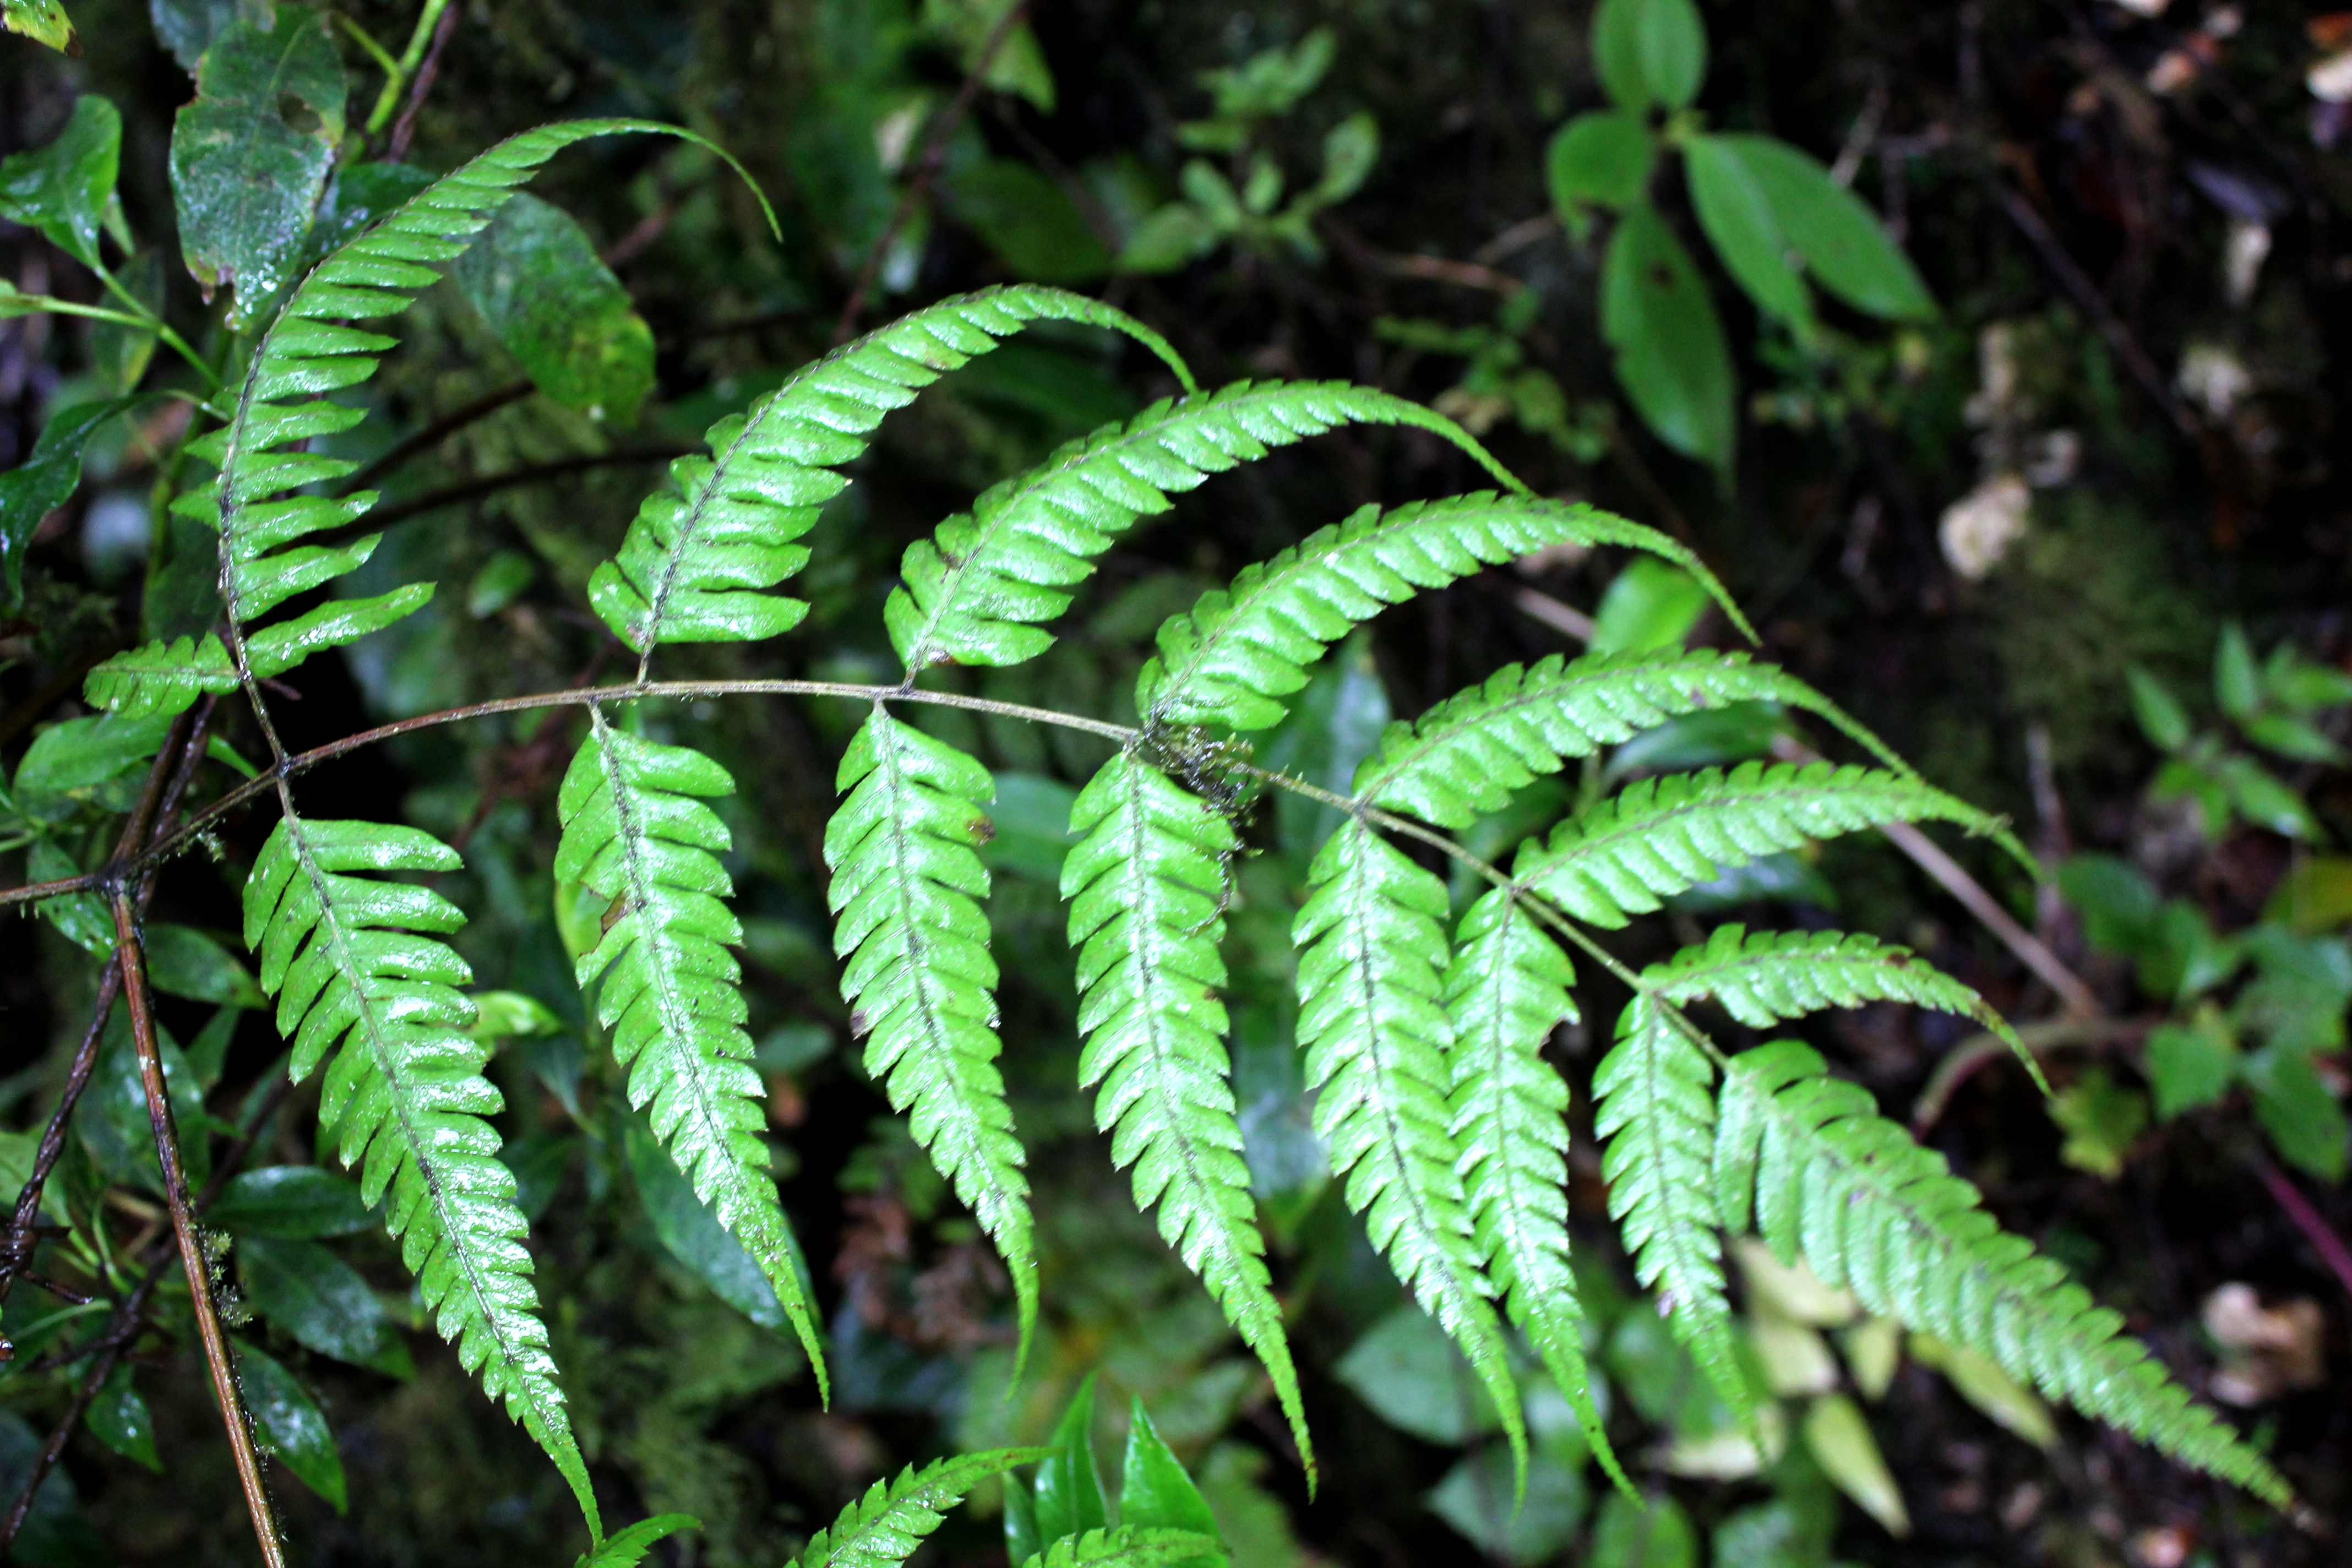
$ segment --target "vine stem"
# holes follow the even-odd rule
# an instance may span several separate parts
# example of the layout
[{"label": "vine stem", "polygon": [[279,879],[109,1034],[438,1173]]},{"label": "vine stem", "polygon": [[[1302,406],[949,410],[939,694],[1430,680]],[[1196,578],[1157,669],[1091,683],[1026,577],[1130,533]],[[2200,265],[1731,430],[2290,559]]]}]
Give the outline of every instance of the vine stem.
[{"label": "vine stem", "polygon": [[110,899],[121,979],[164,1190],[202,1346],[250,1515],[267,1568],[286,1568],[283,1549],[212,1289],[210,1269],[190,1203],[163,1068],[131,889],[118,884]]}]

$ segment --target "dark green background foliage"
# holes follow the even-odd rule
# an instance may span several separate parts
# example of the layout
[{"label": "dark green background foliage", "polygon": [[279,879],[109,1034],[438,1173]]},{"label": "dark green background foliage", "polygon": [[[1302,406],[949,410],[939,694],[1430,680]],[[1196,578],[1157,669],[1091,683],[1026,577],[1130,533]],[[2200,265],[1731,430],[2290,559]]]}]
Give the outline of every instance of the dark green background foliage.
[{"label": "dark green background foliage", "polygon": [[[2089,981],[2097,1018],[2077,1016],[1960,905],[1874,834],[1770,856],[1610,935],[1639,970],[1724,921],[1900,940],[1958,979],[2042,1052],[2048,1105],[1964,1005],[1879,1003],[1775,1033],[1808,1040],[2126,1323],[2199,1395],[2221,1401],[2309,1510],[2293,1519],[2060,1411],[1988,1359],[1864,1319],[1818,1282],[1735,1247],[1727,1355],[1766,1376],[1769,1464],[1634,1286],[1585,1092],[1627,993],[1580,962],[1581,1016],[1547,1050],[1576,1087],[1568,1172],[1575,1277],[1617,1458],[1649,1511],[1617,1492],[1540,1359],[1515,1342],[1529,1446],[1518,1509],[1511,1440],[1470,1368],[1408,1300],[1323,1168],[1290,938],[1338,812],[1294,794],[1204,816],[1189,853],[1231,896],[1184,939],[1222,966],[1248,1176],[1320,1479],[1312,1493],[1260,1361],[1127,1197],[1078,1073],[1078,971],[1059,893],[1118,858],[1071,828],[1076,792],[1114,755],[1110,742],[964,710],[900,710],[994,775],[975,845],[1032,1207],[1038,1327],[1013,1384],[1027,1288],[866,1075],[826,906],[837,766],[861,714],[853,705],[750,699],[652,704],[597,742],[653,772],[732,879],[758,1112],[682,1174],[662,1103],[632,1110],[625,1063],[675,1044],[649,1016],[597,1016],[573,961],[609,937],[593,779],[572,765],[591,722],[573,707],[423,730],[305,776],[306,816],[415,824],[464,858],[406,864],[468,918],[451,934],[572,1426],[607,1523],[690,1514],[700,1528],[654,1544],[649,1562],[783,1563],[837,1512],[911,1464],[973,1454],[930,1561],[1016,1562],[1059,1533],[1213,1524],[1237,1567],[1494,1561],[1826,1565],[2336,1562],[2352,1475],[2345,1013],[2352,999],[2352,489],[2336,470],[2352,259],[2352,118],[2305,74],[2347,40],[2265,5],[2236,29],[2110,3],[1042,1],[1000,38],[990,0],[461,0],[398,163],[361,33],[397,53],[408,5],[79,0],[78,58],[0,37],[0,154],[64,137],[89,170],[119,114],[120,211],[0,176],[0,268],[20,291],[105,310],[130,299],[223,363],[250,350],[272,295],[422,187],[504,139],[551,120],[626,116],[679,127],[560,156],[402,318],[373,380],[344,395],[367,419],[321,447],[383,492],[328,606],[437,583],[424,610],[288,675],[274,718],[290,752],[446,707],[630,677],[608,627],[645,584],[599,566],[671,461],[853,327],[994,283],[1053,283],[1097,296],[1158,331],[1211,388],[1255,377],[1360,384],[1436,407],[1544,496],[1588,500],[1683,542],[1718,575],[1784,666],[2064,873],[2040,889],[1980,838],[1953,853]],[[271,1099],[284,1051],[238,937],[275,807],[233,817],[159,879],[149,929],[166,1061],[194,1173],[251,1126],[246,1170],[208,1212],[294,1561],[352,1565],[568,1562],[580,1548],[564,1480],[458,1363],[398,1248],[335,1160],[316,1079]],[[73,723],[100,661],[214,626],[215,542],[180,408],[161,397],[51,423],[191,374],[136,322],[0,310],[0,884],[71,876],[103,860],[163,721]],[[787,637],[670,643],[663,679],[898,679],[903,657],[1033,635],[923,619],[908,545],[1060,445],[1180,390],[1135,343],[1066,321],[1033,325],[883,426],[810,521]],[[1146,515],[1106,553],[1039,657],[940,688],[1119,721],[1169,617],[1368,504],[1452,497],[1493,482],[1456,445],[1368,423],[1286,446]],[[1504,666],[1596,647],[1743,647],[1686,577],[1614,548],[1550,550],[1475,574],[1379,616],[1254,736],[1255,759],[1343,794],[1391,719],[1412,719]],[[184,1296],[161,1297],[38,1498],[16,1557],[36,1565],[252,1561]],[[79,1039],[112,929],[94,900],[0,921],[0,1195],[13,1194]],[[1567,773],[1475,782],[1463,841],[1488,859],[1650,773],[1732,764],[1836,731],[1794,697],[1653,728]],[[99,1228],[127,1255],[161,1215],[130,1033],[116,1016],[43,1215]],[[90,1318],[19,1279],[0,1366],[0,1498],[65,1409]],[[197,798],[267,751],[241,697]],[[721,1186],[767,1161],[795,1241]],[[1724,997],[1736,1046],[1764,1039],[1770,1000]],[[52,1244],[41,1270],[105,1294],[88,1258]],[[787,1308],[811,1300],[829,1408]],[[1222,758],[1166,740],[1180,779],[1213,780]],[[733,794],[649,740],[723,763]]]}]

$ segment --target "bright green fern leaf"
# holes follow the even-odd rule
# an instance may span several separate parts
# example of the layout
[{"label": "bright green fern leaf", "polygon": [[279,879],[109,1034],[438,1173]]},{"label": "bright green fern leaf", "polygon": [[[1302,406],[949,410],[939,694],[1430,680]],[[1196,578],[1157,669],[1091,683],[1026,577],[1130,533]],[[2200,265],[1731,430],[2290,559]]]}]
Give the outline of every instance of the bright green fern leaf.
[{"label": "bright green fern leaf", "polygon": [[1263,457],[1271,449],[1352,423],[1404,424],[1435,431],[1460,446],[1505,484],[1523,488],[1453,421],[1393,395],[1343,383],[1240,383],[1208,395],[1158,404],[1126,424],[1073,441],[1035,468],[999,483],[981,497],[972,513],[942,522],[934,539],[911,545],[902,563],[903,586],[893,591],[885,611],[893,642],[910,674],[937,663],[1000,666],[1033,658],[1054,640],[1038,624],[1060,615],[1100,553],[1139,516],[1169,510],[1168,494],[1191,490],[1213,474]]},{"label": "bright green fern leaf", "polygon": [[996,1244],[1014,1284],[1023,1353],[1034,1327],[1037,1290],[1024,1162],[995,1060],[1001,1051],[992,992],[999,974],[989,951],[988,873],[976,852],[990,828],[983,807],[994,790],[990,773],[971,758],[896,720],[878,706],[853,739],[839,769],[838,786],[847,796],[826,826],[836,952],[847,960],[841,982],[856,1032],[867,1034],[866,1068],[886,1085],[893,1107],[909,1113],[910,1131]]},{"label": "bright green fern leaf", "polygon": [[410,584],[366,599],[333,601],[270,628],[256,623],[288,599],[337,579],[369,560],[380,535],[337,545],[298,542],[342,531],[364,517],[378,498],[372,490],[340,498],[298,492],[346,478],[357,465],[304,450],[316,438],[341,434],[364,419],[366,408],[324,396],[368,381],[396,339],[344,323],[400,315],[463,252],[524,182],[558,152],[586,138],[625,132],[652,132],[702,142],[691,133],[647,121],[607,118],[548,125],[510,138],[444,177],[327,258],[299,287],[256,348],[230,425],[190,444],[188,451],[221,468],[211,487],[182,496],[172,509],[218,530],[231,640],[150,644],[100,665],[85,687],[91,700],[133,714],[178,712],[204,693],[230,689],[239,638],[249,671],[258,679],[283,672],[322,648],[343,646],[411,614],[431,597],[432,584]]},{"label": "bright green fern leaf", "polygon": [[1499,1411],[1524,1473],[1524,1426],[1488,1281],[1480,1265],[1447,1102],[1452,1026],[1443,1004],[1447,900],[1444,884],[1359,822],[1349,822],[1328,840],[1310,868],[1308,898],[1294,922],[1293,940],[1300,947],[1298,1030],[1308,1089],[1317,1092],[1313,1120],[1351,1207],[1365,1215],[1370,1238],[1416,1299],[1458,1344]]},{"label": "bright green fern leaf", "polygon": [[1113,1134],[1113,1161],[1134,1165],[1138,1206],[1159,1205],[1161,1233],[1214,1295],[1227,1318],[1265,1365],[1310,1475],[1315,1467],[1294,1369],[1263,1254],[1223,1040],[1229,1020],[1215,994],[1227,976],[1216,948],[1223,929],[1225,862],[1238,848],[1233,829],[1222,815],[1129,752],[1107,763],[1073,803],[1070,830],[1082,837],[1065,860],[1061,891],[1071,902],[1069,938],[1077,953],[1082,1084],[1099,1087],[1096,1121]]},{"label": "bright green fern leaf", "polygon": [[1050,1450],[1036,1448],[1006,1448],[939,1460],[918,1470],[910,1467],[888,1483],[877,1481],[813,1538],[793,1563],[793,1568],[898,1568],[941,1522],[943,1516],[982,1479],[1045,1457]]},{"label": "bright green fern leaf", "polygon": [[1124,1527],[1062,1538],[1029,1558],[1023,1568],[1154,1568],[1205,1557],[1213,1560],[1222,1556],[1222,1545],[1214,1537],[1182,1530]]},{"label": "bright green fern leaf", "polygon": [[457,909],[428,889],[352,873],[455,871],[458,855],[417,829],[363,822],[303,820],[288,813],[264,845],[244,889],[244,930],[265,989],[278,997],[277,1029],[292,1043],[289,1073],[299,1082],[327,1063],[318,1117],[339,1131],[341,1159],[359,1168],[365,1202],[378,1203],[442,1334],[456,1341],[461,1362],[549,1453],[572,1487],[594,1535],[601,1536],[595,1500],[570,1427],[536,1299],[515,1178],[499,1157],[500,1138],[485,1119],[502,1109],[500,1095],[481,1072],[489,1049],[466,1034],[476,1008],[456,987],[471,980],[467,964],[438,937],[464,921]]},{"label": "bright green fern leaf", "polygon": [[598,944],[576,964],[583,987],[599,980],[599,1018],[614,1030],[614,1057],[629,1068],[628,1093],[633,1108],[651,1107],[652,1126],[701,1199],[744,1247],[770,1282],[816,1370],[821,1394],[829,1390],[815,1313],[802,1287],[789,1228],[767,1168],[761,1080],[752,1068],[739,964],[727,949],[741,941],[741,929],[726,905],[732,884],[718,856],[730,846],[730,833],[705,799],[732,793],[733,782],[719,763],[691,750],[655,742],[611,727],[600,708],[591,708],[592,731],[566,773],[558,800],[562,830],[553,870],[560,879],[581,882],[619,907]]},{"label": "bright green fern leaf", "polygon": [[1368,804],[1416,815],[1439,825],[1460,829],[1507,804],[1511,795],[1538,776],[1681,714],[1746,701],[1776,701],[1822,714],[1874,750],[1892,768],[1908,774],[1901,761],[1808,685],[1773,666],[1752,664],[1739,654],[1666,649],[1654,652],[1593,656],[1569,662],[1555,655],[1530,667],[1507,666],[1485,683],[1451,698],[1412,722],[1392,724],[1356,774],[1352,793]]},{"label": "bright green fern leaf", "polygon": [[1517,883],[1538,891],[1577,919],[1611,928],[1625,925],[1632,915],[1658,910],[1663,899],[1703,884],[1760,857],[1888,822],[1936,819],[1959,823],[1979,833],[1996,830],[1991,819],[1948,795],[1910,778],[1857,767],[1771,765],[1749,763],[1727,774],[1712,770],[1634,783],[1588,817],[1562,824],[1546,846],[1528,845],[1513,867]]},{"label": "bright green fern leaf", "polygon": [[1189,391],[1192,374],[1160,336],[1116,308],[1053,288],[1021,284],[951,298],[869,333],[802,369],[745,413],[719,421],[706,435],[711,456],[681,458],[671,468],[679,493],[647,498],[614,560],[598,566],[588,585],[592,603],[613,631],[641,655],[661,643],[757,640],[789,631],[807,610],[805,603],[769,592],[803,565],[810,552],[797,542],[814,523],[821,507],[848,483],[835,469],[860,455],[885,415],[913,401],[919,391],[1035,320],[1079,321],[1126,332],[1162,359]]},{"label": "bright green fern leaf", "polygon": [[1307,668],[1357,624],[1418,594],[1551,544],[1619,544],[1662,555],[1701,578],[1744,630],[1746,624],[1706,569],[1687,550],[1664,535],[1588,506],[1484,492],[1388,510],[1368,507],[1237,575],[1230,587],[1207,593],[1191,612],[1171,618],[1158,633],[1159,652],[1138,677],[1137,708],[1153,722],[1176,725],[1219,723],[1244,731],[1278,724],[1288,709],[1283,699],[1305,686]]},{"label": "bright green fern leaf", "polygon": [[1826,1008],[1856,1006],[1871,1001],[1903,1002],[1968,1017],[2007,1044],[2046,1090],[2038,1063],[2005,1019],[1972,990],[1907,950],[1861,934],[1747,931],[1738,924],[1717,928],[1704,947],[1686,947],[1670,962],[1644,971],[1643,984],[1662,1000],[1678,1005],[1711,994],[1741,1023],[1759,1028]]},{"label": "bright green fern leaf", "polygon": [[1750,1221],[1783,1262],[1802,1258],[1826,1283],[1848,1286],[1869,1310],[1997,1359],[2011,1374],[2149,1443],[2177,1459],[2247,1488],[2274,1504],[2284,1505],[2290,1490],[2272,1465],[2172,1381],[2139,1341],[2121,1334],[2122,1318],[2095,1302],[2058,1265],[1997,1225],[1972,1185],[1950,1174],[1941,1156],[1916,1144],[1902,1128],[1880,1117],[1866,1090],[1830,1077],[1811,1048],[1784,1041],[1743,1053],[1728,1062],[1714,1162],[1727,1226],[1744,1230]]},{"label": "bright green fern leaf", "polygon": [[660,1541],[683,1531],[701,1529],[698,1519],[681,1513],[667,1513],[646,1519],[614,1534],[576,1561],[575,1568],[635,1568]]},{"label": "bright green fern leaf", "polygon": [[1710,1166],[1715,1116],[1709,1060],[1664,1009],[1638,994],[1621,1018],[1618,1041],[1595,1071],[1596,1131],[1606,1142],[1603,1163],[1612,1216],[1619,1221],[1640,1282],[1656,1291],[1669,1325],[1731,1408],[1745,1418],[1756,1401],[1735,1352]]},{"label": "bright green fern leaf", "polygon": [[1567,1196],[1568,1087],[1540,1056],[1555,1026],[1576,1019],[1570,963],[1511,889],[1496,889],[1473,904],[1461,921],[1444,987],[1454,1041],[1449,1056],[1451,1133],[1457,1146],[1477,1255],[1502,1296],[1511,1321],[1528,1336],[1583,1426],[1595,1454],[1621,1486],[1628,1486],[1592,1398],[1580,1333],[1582,1315],[1570,1258]]}]

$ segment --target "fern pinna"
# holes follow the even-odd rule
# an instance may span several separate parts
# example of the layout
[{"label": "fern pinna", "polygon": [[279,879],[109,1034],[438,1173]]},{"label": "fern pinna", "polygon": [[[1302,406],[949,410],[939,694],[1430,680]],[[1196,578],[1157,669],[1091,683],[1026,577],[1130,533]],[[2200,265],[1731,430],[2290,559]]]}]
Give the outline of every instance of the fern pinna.
[{"label": "fern pinna", "polygon": [[[1164,340],[1117,309],[1025,285],[943,300],[831,353],[712,429],[587,583],[592,609],[641,660],[634,683],[519,702],[578,701],[591,712],[560,792],[556,874],[603,901],[604,929],[577,963],[637,1107],[698,1197],[757,1263],[824,1379],[818,1316],[769,1166],[740,983],[720,763],[656,736],[655,702],[730,685],[652,679],[664,646],[777,637],[807,608],[778,590],[808,559],[803,539],[888,412],[1033,321],[1059,320],[1120,331],[1159,356],[1181,393],[1055,453],[908,549],[883,620],[905,674],[896,684],[736,683],[868,704],[836,775],[842,798],[823,837],[843,989],[871,1072],[1006,1261],[1024,1347],[1040,1305],[1025,1159],[1004,1081],[987,899],[992,773],[917,721],[928,704],[992,706],[923,682],[943,666],[1009,666],[1034,658],[1108,548],[1211,476],[1348,424],[1410,426],[1455,445],[1503,489],[1355,513],[1243,573],[1163,626],[1134,690],[1135,726],[1045,712],[1120,742],[1076,797],[1062,883],[1079,990],[1077,1079],[1137,1199],[1261,1363],[1309,1466],[1313,1453],[1275,1272],[1256,1221],[1227,1051],[1219,941],[1256,789],[1294,789],[1340,809],[1296,910],[1300,1048],[1330,1170],[1401,1283],[1455,1341],[1524,1451],[1507,1329],[1522,1331],[1622,1483],[1586,1373],[1568,1237],[1566,1084],[1544,1046],[1578,1011],[1573,949],[1633,991],[1592,1084],[1612,1214],[1669,1322],[1735,1409],[1750,1405],[1722,1259],[1722,1233],[1750,1228],[1881,1312],[1962,1346],[2184,1460],[2280,1500],[2284,1484],[2022,1241],[2000,1231],[1968,1188],[1801,1045],[1727,1051],[1686,1011],[1704,1001],[1759,1029],[1819,1007],[1894,998],[2006,1026],[1972,993],[1911,955],[1857,936],[1769,936],[1729,927],[1645,973],[1624,969],[1594,937],[1757,859],[1880,825],[1935,820],[2010,842],[1995,822],[1921,781],[1856,723],[1785,670],[1712,649],[1553,658],[1504,669],[1385,734],[1342,795],[1255,767],[1245,737],[1277,725],[1330,647],[1385,608],[1557,544],[1645,552],[1693,574],[1743,631],[1737,606],[1683,545],[1594,508],[1533,497],[1450,420],[1369,387],[1258,381],[1202,393]],[[322,1113],[384,1211],[443,1330],[594,1509],[537,1313],[521,1214],[487,1121],[500,1103],[482,1072],[446,900],[383,875],[449,870],[457,855],[411,828],[302,817],[283,752],[270,779],[284,815],[247,879],[247,924],[299,1077],[325,1067]],[[320,542],[363,521],[373,497],[310,494],[352,467],[303,447],[361,416],[320,395],[364,382],[394,340],[344,323],[397,315],[555,150],[632,122],[583,121],[520,136],[447,177],[330,257],[297,288],[257,348],[231,418],[204,447],[221,474],[180,505],[220,526],[225,616],[219,635],[121,655],[90,675],[89,699],[120,714],[162,714],[241,687],[267,723],[259,679],[411,612],[431,584],[261,620],[365,561],[373,542]],[[1498,867],[1454,841],[1533,781],[1675,717],[1759,700],[1819,717],[1875,765],[1777,764],[1673,773],[1600,794]],[[805,1561],[884,1563],[900,1558],[982,1468],[878,1488]],[[1180,1561],[1201,1542],[1125,1531],[1056,1543],[1048,1562]],[[1423,858],[1435,852],[1487,884],[1462,910]]]}]

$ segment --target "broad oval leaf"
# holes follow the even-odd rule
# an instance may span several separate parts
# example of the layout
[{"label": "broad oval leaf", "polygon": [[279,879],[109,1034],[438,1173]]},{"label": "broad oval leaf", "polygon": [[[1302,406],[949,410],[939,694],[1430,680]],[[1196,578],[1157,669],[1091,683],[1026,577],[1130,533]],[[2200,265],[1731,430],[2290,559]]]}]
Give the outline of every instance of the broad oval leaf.
[{"label": "broad oval leaf", "polygon": [[79,97],[63,130],[46,146],[0,160],[0,216],[36,229],[84,266],[95,268],[100,265],[100,237],[110,216],[119,238],[122,233],[119,210],[114,207],[121,135],[121,115],[110,101],[91,92]]},{"label": "broad oval leaf", "polygon": [[[1742,132],[1705,138],[1707,158],[1748,188],[1768,210],[1779,231],[1823,288],[1860,310],[1887,319],[1922,321],[1933,318],[1937,309],[1913,264],[1866,205],[1831,178],[1828,169],[1807,153],[1776,138]],[[1735,275],[1754,290],[1734,263]]]},{"label": "broad oval leaf", "polygon": [[630,298],[576,221],[558,207],[528,195],[517,195],[451,269],[457,285],[539,389],[558,403],[620,426],[635,424],[639,405],[655,382],[655,346],[651,330],[634,309]]},{"label": "broad oval leaf", "polygon": [[1609,97],[1622,109],[1640,110],[1657,105],[1672,110],[1684,108],[1694,100],[1706,75],[1707,45],[1704,24],[1693,0],[1603,0],[1594,16],[1591,33],[1594,62]]},{"label": "broad oval leaf", "polygon": [[1643,198],[1657,156],[1657,138],[1639,111],[1619,110],[1586,111],[1568,122],[1554,135],[1548,149],[1546,167],[1549,194],[1561,220],[1573,226],[1583,221],[1582,208],[1589,204],[1619,210]]},{"label": "broad oval leaf", "polygon": [[1613,352],[1616,374],[1644,422],[1667,446],[1727,474],[1733,458],[1735,382],[1729,350],[1717,310],[1688,253],[1656,210],[1645,203],[1628,208],[1612,238],[1603,265],[1601,293],[1602,331]]},{"label": "broad oval leaf", "polygon": [[1699,134],[1685,143],[1684,152],[1694,209],[1715,250],[1737,282],[1762,311],[1808,333],[1812,326],[1811,301],[1796,263],[1797,252],[1736,139]]}]

